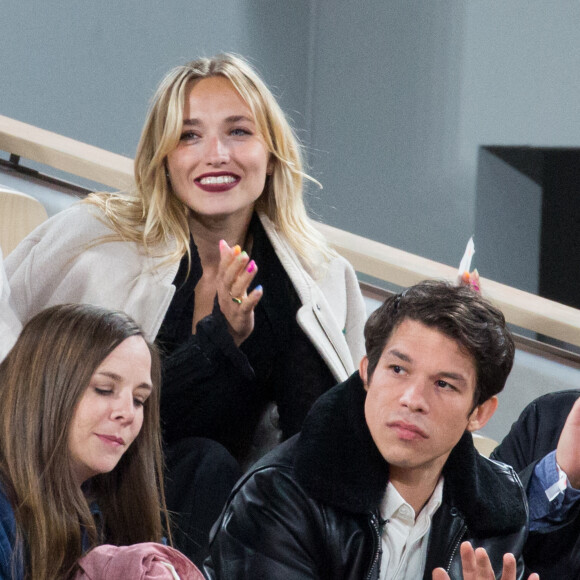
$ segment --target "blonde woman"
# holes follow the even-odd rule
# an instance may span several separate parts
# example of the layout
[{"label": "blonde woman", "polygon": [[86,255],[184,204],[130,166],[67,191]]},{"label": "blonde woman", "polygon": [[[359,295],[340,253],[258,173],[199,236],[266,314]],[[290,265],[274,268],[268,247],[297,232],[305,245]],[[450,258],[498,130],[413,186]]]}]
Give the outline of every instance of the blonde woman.
[{"label": "blonde woman", "polygon": [[[169,466],[168,505],[185,518],[178,525],[186,530],[183,542],[177,534],[177,545],[199,564],[195,550],[206,543],[207,533],[240,471],[237,462],[247,458],[259,417],[267,401],[276,401],[283,439],[299,431],[305,415],[319,395],[354,371],[363,352],[364,305],[353,268],[330,249],[308,218],[303,201],[303,168],[300,146],[274,97],[253,69],[241,58],[226,54],[177,67],[165,77],[154,96],[135,159],[135,188],[128,194],[99,194],[53,218],[30,235],[5,261],[15,309],[22,322],[46,305],[62,302],[83,301],[121,309],[133,316],[163,351],[162,418]],[[185,520],[194,512],[195,531]]]},{"label": "blonde woman", "polygon": [[118,545],[161,541],[163,536],[162,517],[164,510],[159,414],[160,365],[158,355],[146,342],[139,327],[125,314],[87,305],[59,305],[41,312],[27,323],[14,346],[0,366],[0,578],[43,580],[72,577],[79,557],[91,547],[107,542]]}]

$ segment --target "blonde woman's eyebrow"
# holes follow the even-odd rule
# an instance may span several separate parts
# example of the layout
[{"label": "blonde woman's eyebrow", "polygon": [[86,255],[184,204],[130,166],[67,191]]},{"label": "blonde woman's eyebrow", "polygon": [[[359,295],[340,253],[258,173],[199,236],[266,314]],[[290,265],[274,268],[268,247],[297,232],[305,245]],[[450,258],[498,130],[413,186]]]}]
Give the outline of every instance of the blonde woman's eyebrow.
[{"label": "blonde woman's eyebrow", "polygon": [[225,121],[228,123],[234,123],[241,122],[241,121],[253,123],[255,122],[252,118],[242,115],[234,115],[226,118]]},{"label": "blonde woman's eyebrow", "polygon": [[[227,123],[235,123],[243,121],[251,123],[255,123],[254,119],[250,117],[243,115],[232,115],[225,118],[224,121]],[[183,119],[183,126],[193,127],[198,126],[202,124],[201,120],[197,118]]]}]

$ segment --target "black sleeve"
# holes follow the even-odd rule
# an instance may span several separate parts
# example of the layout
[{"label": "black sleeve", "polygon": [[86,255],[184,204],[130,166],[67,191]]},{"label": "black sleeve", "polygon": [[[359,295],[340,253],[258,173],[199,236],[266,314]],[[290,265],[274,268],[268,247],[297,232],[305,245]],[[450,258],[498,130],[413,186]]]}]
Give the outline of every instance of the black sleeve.
[{"label": "black sleeve", "polygon": [[514,424],[508,434],[493,452],[490,457],[504,462],[512,466],[517,472],[521,472],[556,448],[557,444],[568,414],[580,394],[579,390],[570,390],[551,393],[538,398],[528,405]]},{"label": "black sleeve", "polygon": [[512,426],[508,434],[497,448],[492,453],[490,457],[508,464],[512,466],[515,470],[519,472],[532,462],[536,445],[538,421],[536,403],[534,402],[526,407],[518,419]]},{"label": "black sleeve", "polygon": [[[262,578],[292,580],[314,580],[322,578],[317,568],[323,556],[321,536],[316,530],[323,529],[319,515],[311,509],[311,502],[304,492],[283,468],[271,467],[254,473],[233,496],[213,530],[210,542],[210,555],[205,564],[206,575],[210,578],[234,578],[238,580]],[[315,521],[318,525],[309,525]]]},{"label": "black sleeve", "polygon": [[201,320],[196,327],[196,333],[163,360],[161,411],[165,442],[170,444],[184,437],[197,436],[209,437],[234,450],[240,439],[246,437],[248,417],[252,416],[258,403],[258,395],[254,373],[246,357],[236,346],[227,328],[227,323],[217,304],[217,299],[212,314]]}]

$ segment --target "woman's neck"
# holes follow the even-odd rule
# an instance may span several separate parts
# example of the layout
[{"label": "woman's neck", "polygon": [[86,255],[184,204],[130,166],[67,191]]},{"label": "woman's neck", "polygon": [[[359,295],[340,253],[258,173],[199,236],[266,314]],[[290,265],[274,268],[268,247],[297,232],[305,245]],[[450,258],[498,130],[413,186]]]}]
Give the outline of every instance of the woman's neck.
[{"label": "woman's neck", "polygon": [[192,213],[189,218],[190,231],[196,245],[203,269],[217,267],[220,259],[219,243],[223,238],[231,248],[237,244],[245,250],[247,234],[253,213],[252,209],[242,215],[235,214],[226,218],[209,218],[205,216],[199,216]]}]

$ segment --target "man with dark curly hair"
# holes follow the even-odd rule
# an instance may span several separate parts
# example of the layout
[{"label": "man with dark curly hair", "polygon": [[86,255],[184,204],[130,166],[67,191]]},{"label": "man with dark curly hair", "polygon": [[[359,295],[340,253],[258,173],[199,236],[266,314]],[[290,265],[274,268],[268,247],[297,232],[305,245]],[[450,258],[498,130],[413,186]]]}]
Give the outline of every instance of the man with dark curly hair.
[{"label": "man with dark curly hair", "polygon": [[478,566],[471,578],[524,577],[522,551],[527,529],[527,504],[522,486],[512,467],[486,459],[474,449],[471,433],[483,427],[497,408],[497,394],[502,390],[513,363],[514,344],[502,313],[472,289],[428,280],[386,300],[370,317],[365,326],[366,353],[356,373],[324,395],[313,406],[300,433],[263,458],[238,482],[218,523],[214,527],[206,573],[212,578],[357,579],[464,578],[464,572]]}]

